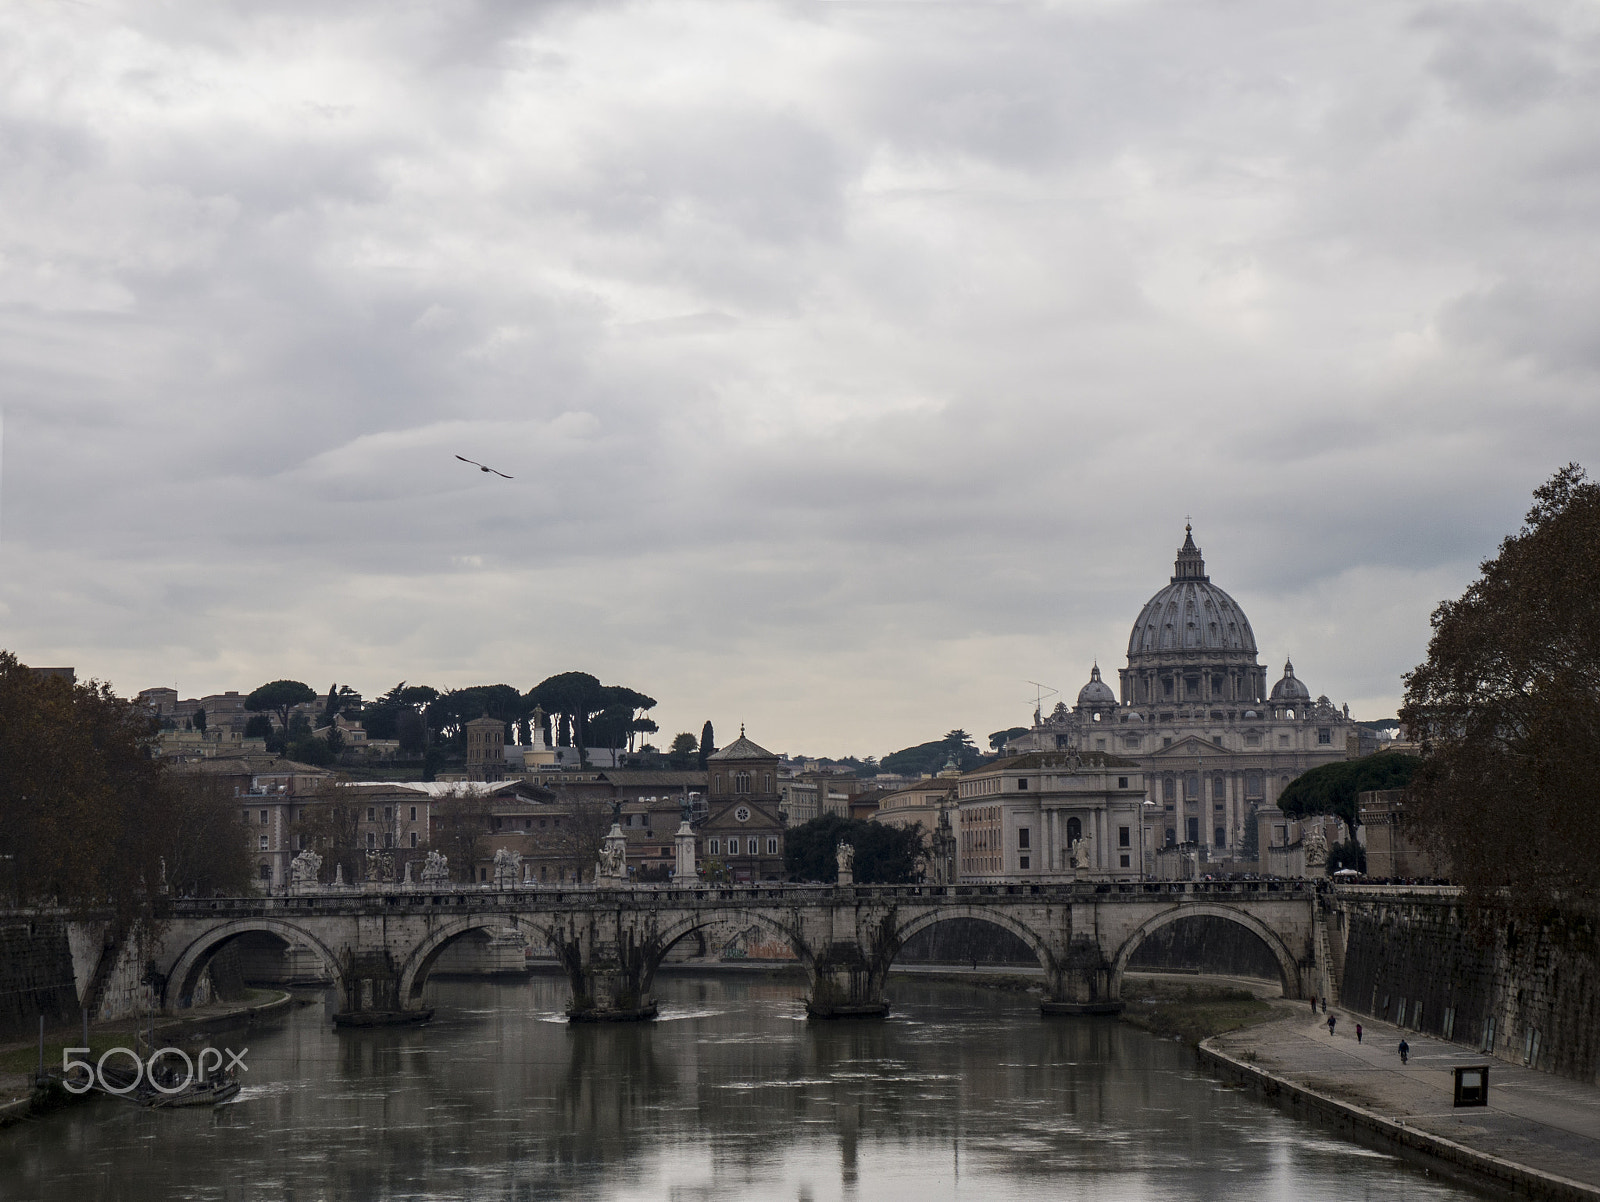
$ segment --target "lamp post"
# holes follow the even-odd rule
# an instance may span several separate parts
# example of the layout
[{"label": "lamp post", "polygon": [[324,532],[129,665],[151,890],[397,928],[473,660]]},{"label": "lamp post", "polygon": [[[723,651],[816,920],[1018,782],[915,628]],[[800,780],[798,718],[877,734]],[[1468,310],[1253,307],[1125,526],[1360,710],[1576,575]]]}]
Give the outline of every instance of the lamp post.
[{"label": "lamp post", "polygon": [[1147,796],[1141,805],[1141,814],[1140,831],[1141,879],[1148,879],[1150,874],[1150,867],[1147,848],[1149,827],[1151,811],[1155,809],[1156,803]]}]

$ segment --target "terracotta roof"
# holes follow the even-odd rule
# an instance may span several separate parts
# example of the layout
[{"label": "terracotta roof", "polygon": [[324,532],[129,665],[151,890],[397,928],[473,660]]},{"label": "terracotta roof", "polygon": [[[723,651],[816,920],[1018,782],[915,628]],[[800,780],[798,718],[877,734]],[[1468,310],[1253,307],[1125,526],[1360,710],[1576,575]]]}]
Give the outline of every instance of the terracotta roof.
[{"label": "terracotta roof", "polygon": [[596,774],[608,782],[622,786],[633,786],[679,788],[686,786],[703,788],[706,783],[706,773],[699,770],[612,770],[608,769]]}]

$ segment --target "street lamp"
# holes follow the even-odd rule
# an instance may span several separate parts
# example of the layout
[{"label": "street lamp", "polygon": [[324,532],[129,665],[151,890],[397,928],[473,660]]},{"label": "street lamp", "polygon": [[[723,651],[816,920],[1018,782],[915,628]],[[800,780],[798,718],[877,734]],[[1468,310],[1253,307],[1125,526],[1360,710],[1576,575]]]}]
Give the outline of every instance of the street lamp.
[{"label": "street lamp", "polygon": [[1141,879],[1148,879],[1150,874],[1147,848],[1149,825],[1152,810],[1156,809],[1156,803],[1147,796],[1142,804],[1140,829],[1141,835]]}]

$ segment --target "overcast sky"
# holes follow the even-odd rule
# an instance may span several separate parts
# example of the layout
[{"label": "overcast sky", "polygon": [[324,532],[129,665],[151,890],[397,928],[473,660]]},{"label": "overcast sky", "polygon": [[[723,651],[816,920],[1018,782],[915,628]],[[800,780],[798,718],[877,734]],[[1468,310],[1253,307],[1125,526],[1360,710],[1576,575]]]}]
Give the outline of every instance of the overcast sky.
[{"label": "overcast sky", "polygon": [[[1590,3],[1217,2],[951,3],[180,3],[19,0],[0,9],[0,644],[32,664],[69,664],[126,692],[166,683],[188,696],[288,677],[379,693],[397,682],[520,686],[575,668],[652,693],[665,739],[705,721],[788,753],[880,755],[960,725],[979,735],[1029,720],[1035,680],[1075,695],[1093,662],[1121,667],[1133,617],[1169,576],[1188,514],[1215,581],[1245,607],[1275,679],[1287,654],[1309,686],[1367,718],[1392,714],[1438,601],[1458,594],[1528,508],[1530,491],[1570,459],[1600,470],[1600,10]],[[516,476],[508,482],[455,461],[457,452]]]}]

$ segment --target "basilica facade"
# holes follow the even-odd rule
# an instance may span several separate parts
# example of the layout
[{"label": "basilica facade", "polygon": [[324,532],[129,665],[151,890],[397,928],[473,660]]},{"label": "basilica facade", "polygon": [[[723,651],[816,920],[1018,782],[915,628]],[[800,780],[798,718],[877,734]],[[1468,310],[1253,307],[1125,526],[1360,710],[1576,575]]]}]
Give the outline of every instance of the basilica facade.
[{"label": "basilica facade", "polygon": [[1036,710],[1031,730],[1008,743],[1006,754],[1057,751],[1110,754],[1138,763],[1145,789],[1144,822],[1150,847],[1188,845],[1203,849],[1207,861],[1256,860],[1255,814],[1275,801],[1294,776],[1322,764],[1353,757],[1363,750],[1346,707],[1335,707],[1325,695],[1315,698],[1286,661],[1281,678],[1269,685],[1252,627],[1238,602],[1211,581],[1188,526],[1169,582],[1144,605],[1134,623],[1116,691],[1103,679],[1097,663],[1070,709],[1063,701],[1048,716]]}]

